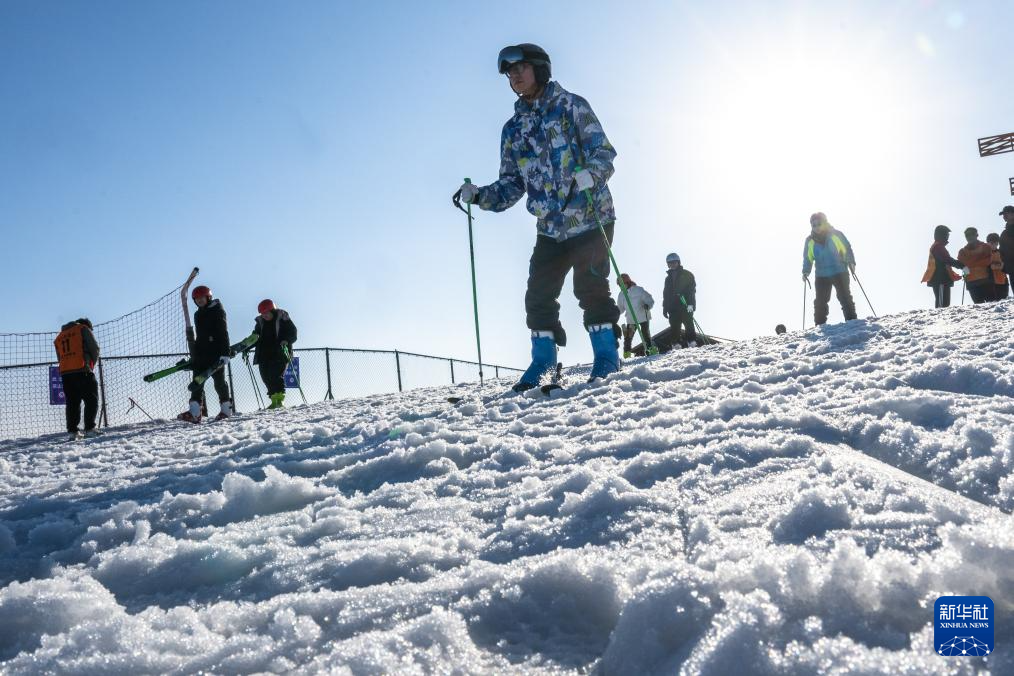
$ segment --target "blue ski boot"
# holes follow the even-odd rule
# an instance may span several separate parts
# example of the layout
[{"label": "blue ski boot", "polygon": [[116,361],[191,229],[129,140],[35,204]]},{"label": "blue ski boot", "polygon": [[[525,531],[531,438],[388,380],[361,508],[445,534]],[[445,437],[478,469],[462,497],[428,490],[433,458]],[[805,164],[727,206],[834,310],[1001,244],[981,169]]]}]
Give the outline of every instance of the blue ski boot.
[{"label": "blue ski boot", "polygon": [[553,331],[537,331],[533,330],[531,334],[532,348],[532,360],[531,364],[522,376],[517,384],[512,387],[515,392],[523,392],[538,386],[543,375],[553,369],[557,363],[557,348]]},{"label": "blue ski boot", "polygon": [[594,361],[588,382],[605,377],[610,374],[619,371],[620,361],[618,347],[618,340],[612,324],[589,325],[588,329],[593,349]]}]

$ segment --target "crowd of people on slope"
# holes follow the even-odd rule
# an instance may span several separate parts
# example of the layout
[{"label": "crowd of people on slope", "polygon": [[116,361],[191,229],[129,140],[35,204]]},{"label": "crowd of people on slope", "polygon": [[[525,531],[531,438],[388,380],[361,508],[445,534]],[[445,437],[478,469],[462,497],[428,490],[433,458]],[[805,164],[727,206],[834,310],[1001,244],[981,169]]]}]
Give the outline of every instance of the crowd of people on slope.
[{"label": "crowd of people on slope", "polygon": [[[513,114],[502,128],[499,179],[480,187],[466,180],[452,197],[456,207],[464,203],[495,212],[507,210],[527,194],[527,209],[536,219],[536,239],[530,260],[525,300],[526,324],[531,333],[531,363],[513,389],[519,393],[535,387],[557,365],[557,348],[566,345],[567,337],[559,317],[559,297],[567,274],[573,272],[573,290],[583,311],[583,323],[591,342],[594,357],[589,381],[604,377],[620,369],[619,338],[624,337],[624,355],[630,355],[633,335],[640,331],[647,354],[653,348],[649,324],[653,298],[624,274],[618,281],[622,293],[614,300],[609,288],[611,251],[615,227],[613,199],[607,184],[614,171],[615,151],[588,101],[552,81],[552,64],[547,51],[532,43],[507,46],[498,54],[497,67],[517,97]],[[973,227],[965,231],[969,243],[954,260],[946,250],[949,228],[938,225],[924,281],[933,289],[936,307],[947,307],[958,266],[974,302],[984,302],[1008,295],[1004,274],[1014,286],[1014,205],[1000,211],[1007,225],[1004,233],[980,242]],[[845,234],[831,226],[825,214],[819,211],[810,217],[811,232],[804,243],[802,279],[809,286],[809,272],[815,271],[814,323],[827,322],[831,292],[835,291],[846,321],[857,317],[849,276],[855,277],[855,256]],[[685,347],[696,343],[698,336],[695,330],[696,284],[693,274],[684,268],[675,252],[666,257],[668,269],[663,292],[663,313]],[[194,290],[199,339],[194,356],[195,367],[226,359],[229,350],[224,311],[205,286]],[[271,306],[259,315],[257,327],[276,347],[295,340],[295,328],[285,313]],[[285,365],[276,359],[280,349],[271,349],[272,359],[261,363],[261,374],[272,395],[272,406],[279,405],[285,391],[277,385]],[[194,398],[180,419],[200,421],[203,382],[196,383]],[[223,404],[221,418],[233,412],[224,376],[216,375],[213,382]],[[626,328],[618,326],[621,313],[626,314]],[[84,353],[83,342],[76,349]]]},{"label": "crowd of people on slope", "polygon": [[[204,384],[207,377],[211,378],[220,402],[220,411],[215,420],[231,417],[234,407],[224,368],[228,361],[240,352],[246,360],[251,349],[261,378],[271,402],[267,409],[281,408],[284,404],[285,392],[284,373],[291,360],[291,347],[297,338],[297,329],[288,313],[268,298],[259,303],[253,332],[240,343],[230,345],[226,312],[220,300],[213,297],[211,289],[203,285],[192,289],[191,298],[197,308],[194,314],[194,340],[190,348],[191,356],[187,368],[195,374],[189,386],[190,398],[188,409],[179,415],[177,419],[195,423],[201,422],[206,407],[204,401]],[[98,385],[94,372],[100,351],[89,320],[82,318],[65,324],[54,341],[65,396],[67,430],[72,439],[97,435]],[[84,406],[84,429],[80,430],[82,402]]]},{"label": "crowd of people on slope", "polygon": [[[557,348],[566,345],[566,334],[559,320],[559,297],[566,275],[573,270],[574,292],[584,313],[584,324],[592,344],[594,359],[588,380],[604,377],[620,368],[619,337],[623,337],[624,356],[630,355],[633,335],[639,331],[647,354],[651,354],[650,313],[654,300],[627,275],[620,275],[621,294],[614,300],[609,291],[611,249],[615,230],[615,213],[608,185],[616,152],[587,101],[553,81],[550,55],[536,44],[524,43],[501,49],[496,65],[516,96],[514,112],[502,128],[499,178],[483,187],[466,180],[452,197],[456,206],[466,203],[493,212],[505,211],[527,195],[527,209],[536,219],[536,241],[530,261],[525,301],[527,326],[531,332],[532,362],[513,389],[520,392],[534,387],[557,364]],[[947,227],[938,227],[925,281],[933,288],[937,307],[946,306],[956,275],[951,268],[959,265],[974,303],[1007,296],[1007,277],[1014,273],[1014,207],[1005,207],[1001,213],[1008,225],[1004,233],[980,243],[974,229],[965,232],[970,244],[953,260],[946,251]],[[858,317],[849,281],[855,278],[855,255],[845,234],[831,226],[825,214],[819,211],[810,217],[811,231],[804,244],[802,279],[808,287],[810,271],[815,271],[814,320],[817,325],[827,322],[831,294],[834,290],[846,321]],[[686,346],[695,340],[695,282],[692,274],[682,268],[676,253],[666,258],[670,268],[664,288],[663,312],[674,330],[680,329]],[[622,331],[617,323],[622,312],[627,316]],[[780,324],[775,331],[782,334],[786,328]]]},{"label": "crowd of people on slope", "polygon": [[1004,222],[1004,230],[1000,233],[988,233],[985,243],[980,240],[977,228],[969,227],[964,230],[966,245],[959,250],[957,258],[953,258],[947,250],[950,228],[944,225],[937,225],[934,231],[934,241],[930,248],[927,268],[921,281],[933,290],[935,307],[949,307],[951,299],[951,289],[956,281],[962,280],[970,298],[975,304],[1006,299],[1014,288],[1014,205],[1006,205],[999,213]]}]

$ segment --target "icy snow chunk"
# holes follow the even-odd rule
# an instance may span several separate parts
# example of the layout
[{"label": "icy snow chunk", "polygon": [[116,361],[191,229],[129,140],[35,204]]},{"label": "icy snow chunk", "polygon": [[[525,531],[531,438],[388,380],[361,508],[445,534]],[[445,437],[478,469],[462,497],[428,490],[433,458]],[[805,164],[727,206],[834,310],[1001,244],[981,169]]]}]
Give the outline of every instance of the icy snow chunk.
[{"label": "icy snow chunk", "polygon": [[804,491],[798,495],[789,511],[774,518],[770,524],[773,537],[778,542],[799,544],[811,537],[824,535],[829,530],[850,528],[851,522],[848,506],[843,497],[824,487]]},{"label": "icy snow chunk", "polygon": [[253,569],[263,557],[254,550],[240,548],[230,544],[216,544],[176,540],[164,534],[157,534],[140,544],[98,555],[100,561],[93,576],[122,599],[143,595],[164,594],[227,583],[243,577]]},{"label": "icy snow chunk", "polygon": [[233,521],[244,520],[257,515],[272,514],[301,508],[331,494],[330,490],[315,485],[310,479],[288,476],[271,465],[264,467],[265,481],[259,482],[237,473],[230,473],[223,479],[222,490],[225,500],[219,516],[219,520]]},{"label": "icy snow chunk", "polygon": [[0,658],[9,658],[22,651],[31,651],[38,647],[43,636],[60,634],[84,622],[101,619],[105,616],[122,612],[110,592],[92,578],[82,577],[75,580],[64,578],[33,580],[24,583],[14,582],[0,591]]},{"label": "icy snow chunk", "polygon": [[699,572],[689,567],[684,567],[642,586],[624,605],[601,661],[603,674],[675,674],[694,646],[707,631],[717,607],[721,606],[712,584],[704,581]]}]

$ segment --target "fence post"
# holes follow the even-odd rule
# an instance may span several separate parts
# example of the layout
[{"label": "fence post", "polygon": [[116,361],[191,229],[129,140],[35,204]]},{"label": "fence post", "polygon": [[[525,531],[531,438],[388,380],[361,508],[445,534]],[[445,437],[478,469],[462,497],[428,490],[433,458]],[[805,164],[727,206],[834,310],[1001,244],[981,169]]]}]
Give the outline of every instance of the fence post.
[{"label": "fence post", "polygon": [[100,422],[104,424],[105,427],[109,427],[107,412],[105,387],[104,386],[104,370],[101,358],[98,363],[99,371],[99,381],[101,400],[101,409]]},{"label": "fence post", "polygon": [[236,392],[233,379],[233,373],[231,367],[231,360],[227,364],[227,371],[230,390],[231,395],[232,399],[232,404],[233,412],[238,412],[238,409],[236,405]]},{"label": "fence post", "polygon": [[497,366],[495,366],[495,377],[497,378],[501,377],[499,375],[499,367]]},{"label": "fence post", "polygon": [[331,375],[330,352],[330,348],[325,348],[326,369],[327,377],[327,391],[325,399],[329,400],[333,400]]},{"label": "fence post", "polygon": [[394,351],[396,362],[396,367],[398,383],[398,387],[399,393],[403,391],[401,372],[400,365],[400,356],[398,350]]},{"label": "fence post", "polygon": [[454,360],[450,358],[449,362],[450,362],[451,384],[455,384],[454,362]]}]

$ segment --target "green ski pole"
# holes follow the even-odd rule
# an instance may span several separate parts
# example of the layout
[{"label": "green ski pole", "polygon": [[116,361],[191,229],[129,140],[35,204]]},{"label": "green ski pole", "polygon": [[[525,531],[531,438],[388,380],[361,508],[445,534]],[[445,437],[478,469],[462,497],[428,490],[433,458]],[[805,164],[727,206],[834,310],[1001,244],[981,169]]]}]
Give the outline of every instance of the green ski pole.
[{"label": "green ski pole", "polygon": [[[460,190],[453,196],[452,201],[457,208],[466,213],[468,221],[469,247],[470,251],[471,275],[473,298],[473,310],[479,368],[480,385],[482,385],[484,380],[482,365],[480,331],[477,298],[477,291],[475,265],[473,233],[472,223],[473,219],[471,211],[471,203],[466,203],[466,208],[463,208],[460,203]],[[470,178],[465,177],[464,183],[471,184]]]},{"label": "green ski pole", "polygon": [[289,350],[287,346],[282,346],[283,352],[289,365],[292,370],[293,375],[295,379],[302,398],[305,404],[309,404],[301,387],[300,381]]},{"label": "green ski pole", "polygon": [[253,370],[250,362],[248,353],[245,350],[242,354],[243,360],[246,365],[251,381],[259,411],[264,409],[264,402],[255,378]]},{"label": "green ski pole", "polygon": [[[597,226],[605,241],[608,255],[618,280],[619,285],[630,315],[634,320],[638,333],[645,348],[646,355],[658,354],[658,349],[652,344],[650,348],[648,347],[649,343],[645,336],[642,328],[631,302],[626,288],[621,280],[621,274],[617,263],[612,251],[608,237],[594,208],[594,203],[589,189],[585,189],[583,192],[590,208],[594,216]],[[582,171],[582,167],[575,165],[575,173]]]}]

